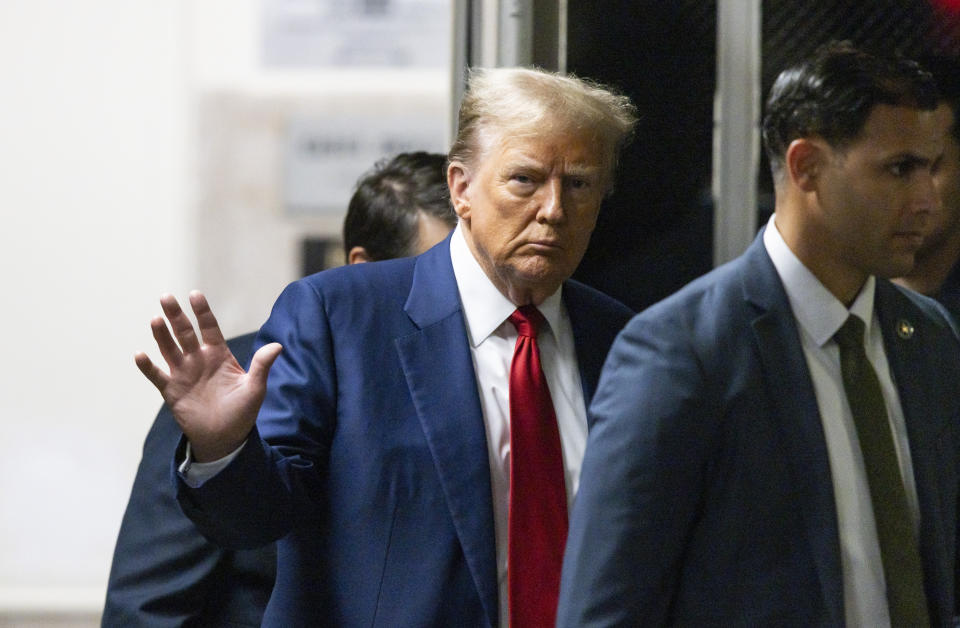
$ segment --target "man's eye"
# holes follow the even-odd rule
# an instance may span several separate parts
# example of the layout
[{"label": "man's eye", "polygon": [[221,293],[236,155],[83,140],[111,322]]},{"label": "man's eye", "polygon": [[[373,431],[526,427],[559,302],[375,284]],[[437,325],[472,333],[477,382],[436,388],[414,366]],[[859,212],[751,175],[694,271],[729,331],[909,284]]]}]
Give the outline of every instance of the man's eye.
[{"label": "man's eye", "polygon": [[584,189],[589,185],[587,180],[578,178],[575,178],[570,180],[569,184],[572,189]]},{"label": "man's eye", "polygon": [[944,161],[943,156],[939,156],[934,162],[931,168],[931,174],[938,175],[943,166]]},{"label": "man's eye", "polygon": [[531,177],[521,174],[516,174],[511,177],[515,181],[522,184],[527,184],[532,183]]},{"label": "man's eye", "polygon": [[911,176],[919,169],[924,169],[932,167],[931,163],[917,159],[906,159],[901,161],[893,163],[888,166],[888,171],[894,176],[900,178],[906,178]]}]

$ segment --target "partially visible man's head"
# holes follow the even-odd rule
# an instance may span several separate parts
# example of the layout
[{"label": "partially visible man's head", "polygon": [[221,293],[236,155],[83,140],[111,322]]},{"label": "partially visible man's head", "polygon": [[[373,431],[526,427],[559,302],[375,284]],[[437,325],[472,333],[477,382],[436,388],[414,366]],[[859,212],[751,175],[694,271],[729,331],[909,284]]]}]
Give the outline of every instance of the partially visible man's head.
[{"label": "partially visible man's head", "polygon": [[928,57],[920,60],[923,67],[932,73],[940,94],[940,101],[936,113],[942,134],[946,139],[943,158],[934,175],[934,181],[937,187],[940,199],[939,211],[933,213],[930,222],[930,232],[918,254],[918,259],[936,251],[945,244],[948,239],[956,238],[960,229],[960,125],[958,125],[957,114],[960,109],[960,64],[956,59],[940,57]]},{"label": "partially visible man's head", "polygon": [[628,98],[599,85],[573,77],[529,69],[503,68],[472,71],[460,110],[458,134],[449,154],[448,181],[452,200],[468,245],[488,277],[506,297],[518,305],[541,302],[572,274],[584,254],[604,196],[613,185],[618,153],[630,136],[636,121],[636,110]]},{"label": "partially visible man's head", "polygon": [[794,139],[817,136],[836,149],[841,149],[860,135],[869,116],[877,105],[902,106],[929,110],[936,106],[937,92],[931,76],[916,63],[903,58],[874,56],[854,47],[848,42],[833,42],[823,45],[809,58],[782,72],[775,81],[767,100],[763,125],[763,138],[775,181],[779,179],[787,149]]},{"label": "partially visible man's head", "polygon": [[410,152],[380,161],[358,180],[356,189],[349,203],[343,227],[344,248],[348,263],[382,260],[413,255],[423,252],[444,238],[455,225],[457,218],[451,207],[446,178],[446,155],[423,152]]}]

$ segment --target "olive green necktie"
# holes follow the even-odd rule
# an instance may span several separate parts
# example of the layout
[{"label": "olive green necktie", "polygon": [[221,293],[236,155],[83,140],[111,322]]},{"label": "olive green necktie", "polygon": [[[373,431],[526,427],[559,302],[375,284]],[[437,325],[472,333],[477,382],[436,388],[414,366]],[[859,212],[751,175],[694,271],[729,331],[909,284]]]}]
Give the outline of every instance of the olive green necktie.
[{"label": "olive green necktie", "polygon": [[843,383],[856,428],[868,481],[885,577],[891,625],[895,628],[929,626],[929,621],[918,545],[880,384],[864,350],[864,322],[852,314],[834,337],[839,347]]}]

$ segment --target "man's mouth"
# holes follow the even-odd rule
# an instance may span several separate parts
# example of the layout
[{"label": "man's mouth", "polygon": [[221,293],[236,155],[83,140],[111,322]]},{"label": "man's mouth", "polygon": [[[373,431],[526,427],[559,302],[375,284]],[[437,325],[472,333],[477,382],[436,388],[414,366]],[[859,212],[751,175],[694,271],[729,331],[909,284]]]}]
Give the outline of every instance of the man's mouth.
[{"label": "man's mouth", "polygon": [[898,240],[908,245],[919,248],[922,245],[925,235],[922,231],[902,231],[894,234],[894,237]]},{"label": "man's mouth", "polygon": [[561,248],[560,241],[555,239],[544,238],[530,241],[528,245],[536,250],[545,252],[550,251],[554,251]]}]

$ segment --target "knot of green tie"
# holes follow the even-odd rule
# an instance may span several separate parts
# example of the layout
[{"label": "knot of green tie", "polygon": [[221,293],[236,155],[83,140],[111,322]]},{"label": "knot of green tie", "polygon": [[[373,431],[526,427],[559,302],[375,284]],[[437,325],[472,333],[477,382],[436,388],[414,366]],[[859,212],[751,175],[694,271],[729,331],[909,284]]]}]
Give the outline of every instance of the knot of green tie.
[{"label": "knot of green tie", "polygon": [[834,336],[835,341],[844,349],[863,350],[865,327],[864,323],[857,315],[850,315]]}]

